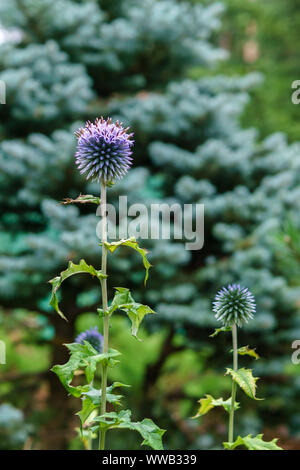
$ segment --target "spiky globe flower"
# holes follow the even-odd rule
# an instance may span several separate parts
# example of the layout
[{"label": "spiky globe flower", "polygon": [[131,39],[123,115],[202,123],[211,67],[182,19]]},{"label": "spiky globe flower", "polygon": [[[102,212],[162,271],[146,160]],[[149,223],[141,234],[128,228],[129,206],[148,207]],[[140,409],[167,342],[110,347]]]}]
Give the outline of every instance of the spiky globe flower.
[{"label": "spiky globe flower", "polygon": [[103,346],[103,337],[99,332],[97,327],[96,327],[88,329],[84,332],[81,333],[76,337],[75,342],[80,344],[84,344],[84,340],[88,342],[92,345],[94,349],[100,353],[102,352]]},{"label": "spiky globe flower", "polygon": [[129,128],[123,128],[120,122],[113,123],[110,117],[106,121],[102,117],[92,122],[88,121],[84,127],[75,132],[76,137],[78,138],[77,149],[75,156],[76,164],[81,174],[85,174],[87,179],[102,181],[109,183],[124,176],[129,169],[132,163],[132,152],[133,140],[131,140],[133,133],[128,134]]},{"label": "spiky globe flower", "polygon": [[242,326],[243,322],[247,323],[253,316],[256,310],[255,299],[254,297],[248,289],[237,284],[227,286],[227,288],[223,287],[217,294],[213,303],[213,311],[217,320],[222,322],[225,327],[231,327],[234,323],[238,326]]}]

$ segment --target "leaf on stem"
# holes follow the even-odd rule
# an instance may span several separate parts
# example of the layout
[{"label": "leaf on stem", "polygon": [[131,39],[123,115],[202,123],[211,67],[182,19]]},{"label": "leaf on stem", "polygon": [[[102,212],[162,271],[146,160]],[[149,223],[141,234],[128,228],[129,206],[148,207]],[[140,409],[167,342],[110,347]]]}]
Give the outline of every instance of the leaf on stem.
[{"label": "leaf on stem", "polygon": [[[208,394],[205,396],[206,397],[199,400],[200,406],[195,416],[192,417],[192,419],[195,419],[206,414],[207,413],[212,409],[215,407],[219,407],[222,406],[229,414],[231,407],[231,397],[225,401],[224,401],[222,397],[217,399]],[[236,411],[239,407],[239,403],[235,402],[234,408]]]},{"label": "leaf on stem", "polygon": [[214,333],[213,333],[208,337],[212,338],[216,336],[221,332],[231,331],[231,327],[224,327],[226,326],[219,328],[215,329]]},{"label": "leaf on stem", "polygon": [[[121,287],[117,287],[113,300],[106,314],[110,315],[116,310],[121,310],[125,312],[131,321],[132,326],[131,331],[133,336],[137,338],[137,333],[140,325],[143,320],[144,316],[148,314],[155,314],[156,312],[152,310],[149,306],[145,305],[135,302],[131,294],[129,289]],[[98,309],[98,313],[101,315],[105,314],[102,309]]]},{"label": "leaf on stem", "polygon": [[64,280],[75,274],[86,273],[97,277],[99,281],[100,281],[108,276],[102,274],[101,270],[96,270],[93,266],[86,264],[85,260],[81,259],[78,265],[77,265],[70,261],[67,269],[61,272],[60,275],[48,281],[52,286],[52,293],[50,301],[50,304],[63,319],[67,320],[62,312],[59,307],[57,295],[57,292],[61,285]]},{"label": "leaf on stem", "polygon": [[147,258],[148,250],[141,248],[135,238],[136,237],[131,237],[128,239],[123,239],[119,241],[110,243],[106,242],[104,243],[107,249],[112,253],[120,246],[126,246],[130,247],[136,251],[142,256],[143,262],[146,272],[144,282],[145,286],[147,281],[149,269],[151,266]]},{"label": "leaf on stem", "polygon": [[[79,416],[81,424],[81,429],[88,418],[92,412],[100,407],[101,403],[101,395],[102,391],[94,388],[90,383],[89,389],[81,394],[82,402],[82,409],[76,414]],[[111,386],[107,387],[106,392],[106,400],[110,403],[116,405],[120,405],[120,401],[123,395],[117,395],[112,393],[115,388],[124,387],[131,387],[128,385],[126,385],[119,382],[114,382]]]},{"label": "leaf on stem", "polygon": [[93,203],[99,205],[100,203],[100,197],[98,197],[91,195],[80,195],[75,199],[69,198],[65,198],[64,200],[59,203],[65,205],[69,204],[78,203],[82,204],[91,203]]},{"label": "leaf on stem", "polygon": [[248,369],[242,368],[235,371],[233,369],[227,368],[226,371],[225,375],[231,375],[232,378],[249,397],[255,400],[263,400],[263,398],[257,398],[256,395],[256,382],[258,379],[258,377],[253,377],[251,369]]},{"label": "leaf on stem", "polygon": [[224,442],[223,444],[225,449],[232,450],[239,446],[243,445],[249,450],[284,450],[277,445],[278,438],[276,438],[271,441],[267,442],[263,440],[263,434],[260,434],[254,437],[253,438],[251,434],[245,437],[238,436],[238,437],[234,443]]},{"label": "leaf on stem", "polygon": [[[84,344],[74,343],[68,344],[66,345],[71,353],[69,361],[65,364],[61,365],[55,365],[51,370],[57,375],[65,389],[72,395],[79,398],[84,392],[89,392],[89,383],[91,383],[94,377],[97,365],[100,363],[112,366],[117,362],[115,358],[121,354],[118,351],[111,349],[106,353],[99,354],[92,346],[92,345],[85,340]],[[81,369],[85,370],[85,373],[88,384],[81,386],[72,386],[71,383],[73,379],[75,371]]]},{"label": "leaf on stem", "polygon": [[[250,349],[249,346],[243,346],[237,350],[238,354],[243,356],[244,355],[248,355],[255,358],[255,360],[259,359],[259,355],[256,353],[255,349]],[[233,350],[230,351],[233,352]]]},{"label": "leaf on stem", "polygon": [[140,422],[131,422],[131,410],[123,410],[118,413],[114,412],[110,413],[106,413],[102,415],[95,418],[94,421],[100,423],[92,430],[99,429],[127,429],[136,431],[140,433],[143,438],[143,441],[141,445],[147,445],[156,450],[163,450],[162,437],[166,430],[161,429],[156,425],[149,419],[144,419]]}]

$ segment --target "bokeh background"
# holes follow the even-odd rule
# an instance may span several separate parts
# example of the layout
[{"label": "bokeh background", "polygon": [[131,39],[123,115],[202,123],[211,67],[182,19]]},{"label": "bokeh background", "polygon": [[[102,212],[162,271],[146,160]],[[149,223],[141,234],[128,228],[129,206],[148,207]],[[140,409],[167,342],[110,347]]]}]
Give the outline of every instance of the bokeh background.
[{"label": "bokeh background", "polygon": [[[74,168],[75,129],[95,116],[111,116],[131,126],[135,133],[134,167],[125,178],[109,191],[109,201],[117,201],[119,194],[127,194],[129,203],[173,202],[205,204],[205,245],[201,251],[188,252],[180,241],[146,241],[153,267],[146,290],[143,286],[143,270],[137,257],[125,249],[109,257],[110,286],[128,286],[137,300],[152,306],[159,313],[144,323],[141,344],[131,337],[126,317],[117,314],[112,318],[111,345],[123,353],[121,363],[111,371],[110,378],[133,385],[125,394],[124,404],[133,409],[134,418],[151,417],[166,431],[165,442],[166,449],[218,449],[226,438],[226,414],[218,409],[198,420],[189,419],[197,411],[197,400],[208,393],[216,397],[230,395],[230,379],[224,376],[224,367],[230,365],[230,334],[208,338],[216,326],[210,303],[220,286],[237,281],[247,286],[257,297],[257,316],[239,335],[239,344],[255,346],[262,359],[241,358],[240,363],[260,377],[258,395],[266,400],[255,402],[240,394],[241,409],[237,414],[237,432],[243,434],[263,432],[268,440],[277,436],[285,449],[300,449],[300,367],[291,363],[292,342],[300,338],[300,244],[299,239],[300,187],[299,106],[291,104],[292,82],[300,78],[299,43],[300,14],[298,0],[225,0],[221,3],[201,0],[0,0],[0,77],[7,85],[6,105],[0,105],[0,339],[7,344],[7,364],[0,364],[0,449],[82,449],[75,429],[79,424],[74,414],[80,407],[79,400],[69,398],[50,367],[68,360],[63,343],[71,342],[78,333],[99,323],[95,311],[101,300],[98,285],[84,276],[65,281],[61,301],[70,322],[64,322],[49,308],[50,287],[47,281],[64,269],[68,261],[83,258],[89,263],[100,266],[100,253],[95,228],[98,221],[93,208],[58,205],[63,198],[99,192],[98,184],[86,183]],[[139,445],[133,433],[115,432],[109,444],[114,449],[136,449]]]}]

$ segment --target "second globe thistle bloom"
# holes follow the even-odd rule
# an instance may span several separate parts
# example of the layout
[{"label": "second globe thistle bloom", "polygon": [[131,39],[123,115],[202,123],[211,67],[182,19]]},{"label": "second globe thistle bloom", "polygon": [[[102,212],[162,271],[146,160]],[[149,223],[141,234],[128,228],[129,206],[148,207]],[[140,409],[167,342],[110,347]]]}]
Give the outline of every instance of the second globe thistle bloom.
[{"label": "second globe thistle bloom", "polygon": [[90,343],[97,352],[101,353],[103,349],[103,337],[99,332],[97,327],[96,327],[88,329],[84,332],[83,332],[76,337],[75,342],[80,344],[84,344],[84,340]]},{"label": "second globe thistle bloom", "polygon": [[213,309],[216,319],[222,322],[225,327],[230,327],[235,324],[241,327],[244,322],[246,323],[251,319],[252,319],[256,309],[255,301],[254,297],[248,289],[240,286],[239,284],[234,284],[223,288],[217,294],[213,303]]},{"label": "second globe thistle bloom", "polygon": [[133,133],[128,134],[128,128],[123,129],[122,123],[116,122],[114,124],[110,118],[106,120],[102,119],[96,119],[94,123],[88,121],[85,126],[74,133],[78,139],[77,150],[75,156],[75,160],[78,168],[81,174],[85,174],[87,179],[102,181],[106,184],[120,178],[126,174],[132,163],[132,150],[133,142],[131,139]]}]

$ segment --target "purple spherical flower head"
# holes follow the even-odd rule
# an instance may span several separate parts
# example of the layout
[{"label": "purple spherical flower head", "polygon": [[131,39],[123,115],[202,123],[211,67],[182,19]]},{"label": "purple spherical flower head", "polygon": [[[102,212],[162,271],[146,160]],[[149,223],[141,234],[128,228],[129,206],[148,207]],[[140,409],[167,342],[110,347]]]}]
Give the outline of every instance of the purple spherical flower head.
[{"label": "purple spherical flower head", "polygon": [[213,303],[213,311],[217,320],[221,321],[225,327],[231,327],[234,323],[241,327],[244,321],[247,323],[249,319],[252,319],[256,310],[255,299],[251,292],[247,288],[243,287],[238,284],[232,284],[226,288],[224,287],[218,292]]},{"label": "purple spherical flower head", "polygon": [[97,327],[96,327],[88,329],[84,332],[81,333],[76,337],[75,342],[80,344],[84,344],[84,340],[90,343],[94,348],[97,352],[101,353],[103,348],[103,337],[99,332]]},{"label": "purple spherical flower head", "polygon": [[106,120],[102,119],[96,119],[94,123],[88,121],[85,126],[74,133],[78,139],[77,148],[75,159],[77,166],[81,174],[86,174],[87,179],[102,181],[108,183],[120,178],[126,174],[132,163],[132,147],[134,142],[131,139],[133,133],[127,134],[129,128],[123,128],[120,122],[113,123],[110,117]]}]

